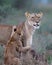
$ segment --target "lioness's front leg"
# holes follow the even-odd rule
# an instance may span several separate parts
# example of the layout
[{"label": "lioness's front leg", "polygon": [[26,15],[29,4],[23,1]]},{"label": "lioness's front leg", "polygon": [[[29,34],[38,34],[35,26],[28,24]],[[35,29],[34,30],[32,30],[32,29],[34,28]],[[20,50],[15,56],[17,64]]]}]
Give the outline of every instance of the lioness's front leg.
[{"label": "lioness's front leg", "polygon": [[30,47],[28,46],[24,47],[22,47],[20,51],[22,52],[26,52],[26,51],[30,50]]},{"label": "lioness's front leg", "polygon": [[17,46],[17,50],[19,50],[21,52],[25,52],[29,50],[30,50],[30,46],[26,46],[24,47],[23,48],[22,43],[19,39],[17,43],[19,43]]}]

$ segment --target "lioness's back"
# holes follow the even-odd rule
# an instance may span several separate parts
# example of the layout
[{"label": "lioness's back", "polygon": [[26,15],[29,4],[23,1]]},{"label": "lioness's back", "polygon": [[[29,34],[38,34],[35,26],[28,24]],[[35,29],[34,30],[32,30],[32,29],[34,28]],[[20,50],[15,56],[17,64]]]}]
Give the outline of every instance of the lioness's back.
[{"label": "lioness's back", "polygon": [[5,43],[9,38],[12,30],[12,26],[8,25],[0,25],[0,42],[4,43],[3,42]]}]

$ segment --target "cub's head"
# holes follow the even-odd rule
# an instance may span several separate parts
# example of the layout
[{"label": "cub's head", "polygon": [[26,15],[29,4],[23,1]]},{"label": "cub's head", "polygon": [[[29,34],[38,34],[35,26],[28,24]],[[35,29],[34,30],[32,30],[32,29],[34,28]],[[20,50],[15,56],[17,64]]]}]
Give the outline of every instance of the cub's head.
[{"label": "cub's head", "polygon": [[28,24],[33,27],[35,28],[33,29],[39,29],[41,18],[42,20],[43,13],[42,12],[38,13],[31,13],[31,14],[27,12],[26,11],[25,15],[27,19]]}]

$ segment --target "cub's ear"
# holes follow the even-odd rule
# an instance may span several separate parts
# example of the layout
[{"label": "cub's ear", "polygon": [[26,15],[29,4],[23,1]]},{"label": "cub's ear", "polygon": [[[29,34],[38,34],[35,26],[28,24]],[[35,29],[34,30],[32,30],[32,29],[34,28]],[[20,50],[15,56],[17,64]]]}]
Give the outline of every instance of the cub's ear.
[{"label": "cub's ear", "polygon": [[14,32],[16,32],[16,30],[18,29],[14,28]]},{"label": "cub's ear", "polygon": [[29,12],[25,12],[25,16],[28,18],[30,15],[30,13]]}]

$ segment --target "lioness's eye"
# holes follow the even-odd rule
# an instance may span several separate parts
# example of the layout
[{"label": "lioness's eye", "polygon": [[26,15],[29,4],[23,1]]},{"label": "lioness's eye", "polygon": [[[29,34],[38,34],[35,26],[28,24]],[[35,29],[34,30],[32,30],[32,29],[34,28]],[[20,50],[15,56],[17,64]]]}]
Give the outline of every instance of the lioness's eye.
[{"label": "lioness's eye", "polygon": [[39,16],[38,18],[40,18]]},{"label": "lioness's eye", "polygon": [[33,16],[32,18],[34,18]]}]

